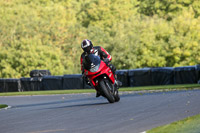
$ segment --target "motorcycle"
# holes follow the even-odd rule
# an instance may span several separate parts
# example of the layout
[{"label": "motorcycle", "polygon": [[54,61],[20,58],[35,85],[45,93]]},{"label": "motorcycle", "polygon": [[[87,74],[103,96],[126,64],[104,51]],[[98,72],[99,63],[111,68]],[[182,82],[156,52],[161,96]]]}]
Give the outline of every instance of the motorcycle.
[{"label": "motorcycle", "polygon": [[93,54],[88,54],[83,61],[84,73],[85,76],[89,79],[90,85],[104,97],[111,103],[118,102],[120,99],[120,95],[119,97],[118,91],[119,87],[118,86],[115,82],[116,82],[115,77],[115,76],[112,72],[110,68],[106,65],[106,63],[101,60],[100,57]]}]

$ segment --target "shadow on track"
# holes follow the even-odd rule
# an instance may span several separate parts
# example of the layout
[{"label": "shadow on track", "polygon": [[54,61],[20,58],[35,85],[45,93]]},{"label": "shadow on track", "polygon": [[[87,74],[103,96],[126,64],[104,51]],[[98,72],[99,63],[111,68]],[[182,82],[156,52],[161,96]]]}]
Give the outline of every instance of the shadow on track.
[{"label": "shadow on track", "polygon": [[52,102],[37,103],[33,104],[29,104],[21,105],[14,106],[11,108],[18,108],[33,107],[40,106],[53,105],[66,103],[70,103],[83,101],[94,100],[94,98],[83,98],[85,99],[81,98],[83,99],[78,99],[68,100],[64,100],[63,102],[63,100]]},{"label": "shadow on track", "polygon": [[[87,101],[95,101],[96,98],[92,98],[94,97],[90,98],[83,98],[67,100],[63,100],[48,102],[39,103],[29,104],[20,105],[12,106],[12,108],[18,108],[35,107],[39,106],[56,105],[66,103],[72,103]],[[149,91],[129,93],[125,94],[120,94],[121,100],[123,100],[123,98],[131,97],[135,97],[149,95],[167,94],[176,93],[186,92],[187,91],[187,92],[194,91],[200,91],[200,90],[177,90],[178,91],[171,90],[173,91],[163,91],[159,92],[161,91],[156,92],[156,91],[149,92]],[[108,104],[107,102],[105,103],[97,103],[85,104],[71,105],[65,106],[67,107],[88,106],[100,105],[104,104]]]},{"label": "shadow on track", "polygon": [[84,104],[70,105],[58,107],[46,108],[47,109],[58,109],[67,108],[80,107],[93,106],[97,106],[110,104],[107,102],[103,102],[105,103],[96,103]]}]

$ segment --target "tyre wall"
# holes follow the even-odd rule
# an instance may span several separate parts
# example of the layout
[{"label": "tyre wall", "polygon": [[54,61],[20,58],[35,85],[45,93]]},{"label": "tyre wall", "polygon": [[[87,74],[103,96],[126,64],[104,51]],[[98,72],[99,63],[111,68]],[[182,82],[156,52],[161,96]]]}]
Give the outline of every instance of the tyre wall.
[{"label": "tyre wall", "polygon": [[[194,65],[196,66],[192,66],[174,67],[176,68],[170,67],[147,68],[136,69],[126,70],[117,70],[116,73],[118,80],[122,82],[123,86],[121,87],[132,87],[141,86],[162,85],[185,84],[195,84],[199,83],[200,85],[200,65]],[[33,70],[30,75],[32,75],[30,77],[15,79],[9,78],[11,79],[0,79],[0,92],[5,92],[28,91],[51,90],[56,90],[79,89],[88,89],[92,88],[91,86],[87,85],[87,83],[82,79],[82,75],[80,74],[69,75],[55,76],[51,76],[51,75],[50,71],[46,70]]]}]

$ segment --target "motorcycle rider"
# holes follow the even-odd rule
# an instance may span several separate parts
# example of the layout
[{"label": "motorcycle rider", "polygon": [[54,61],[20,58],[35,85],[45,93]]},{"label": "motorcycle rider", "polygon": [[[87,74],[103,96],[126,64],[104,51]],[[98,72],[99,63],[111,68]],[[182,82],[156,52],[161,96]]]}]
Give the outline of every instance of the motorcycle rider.
[{"label": "motorcycle rider", "polygon": [[[91,54],[95,54],[95,55],[100,57],[100,59],[104,61],[111,70],[115,76],[115,77],[117,86],[121,86],[122,84],[121,82],[116,79],[116,75],[115,75],[116,69],[116,67],[109,62],[113,59],[112,58],[111,55],[103,48],[100,46],[93,46],[92,42],[90,40],[86,39],[84,39],[81,44],[81,48],[82,48],[84,52],[81,55],[81,66],[82,74],[84,74],[83,59],[84,59],[86,55]],[[89,82],[87,77],[84,76],[86,81],[87,84]],[[100,95],[99,91],[98,93],[97,91],[96,97],[99,97]]]}]

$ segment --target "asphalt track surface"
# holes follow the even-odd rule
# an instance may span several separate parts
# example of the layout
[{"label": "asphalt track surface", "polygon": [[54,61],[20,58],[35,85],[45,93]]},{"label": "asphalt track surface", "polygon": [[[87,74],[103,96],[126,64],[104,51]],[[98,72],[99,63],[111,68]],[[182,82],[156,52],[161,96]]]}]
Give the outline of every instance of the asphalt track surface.
[{"label": "asphalt track surface", "polygon": [[72,94],[62,95],[40,96],[24,96],[0,97],[0,104],[8,104],[12,108],[0,110],[0,133],[140,133],[149,129],[176,121],[192,115],[200,114],[200,90],[191,90],[189,91],[180,91],[145,93],[128,92],[120,94],[121,98],[120,102],[112,104],[110,104],[103,97],[95,98],[95,93],[87,94]]}]

